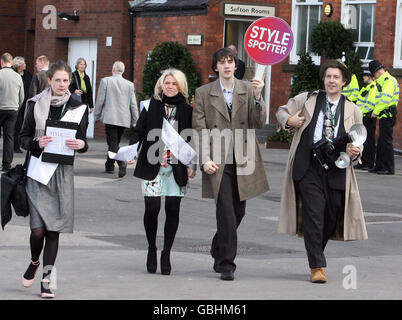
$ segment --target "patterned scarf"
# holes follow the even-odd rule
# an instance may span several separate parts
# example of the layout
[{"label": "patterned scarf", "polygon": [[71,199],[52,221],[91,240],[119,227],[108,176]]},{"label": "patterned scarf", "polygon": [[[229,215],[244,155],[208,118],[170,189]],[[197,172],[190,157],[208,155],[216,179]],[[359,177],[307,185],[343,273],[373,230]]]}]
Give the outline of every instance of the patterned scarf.
[{"label": "patterned scarf", "polygon": [[68,101],[71,94],[68,89],[63,96],[53,96],[52,93],[51,86],[39,94],[27,101],[35,101],[34,112],[34,118],[36,123],[34,140],[37,140],[45,134],[46,121],[49,115],[50,106],[57,107],[61,107],[65,105]]}]

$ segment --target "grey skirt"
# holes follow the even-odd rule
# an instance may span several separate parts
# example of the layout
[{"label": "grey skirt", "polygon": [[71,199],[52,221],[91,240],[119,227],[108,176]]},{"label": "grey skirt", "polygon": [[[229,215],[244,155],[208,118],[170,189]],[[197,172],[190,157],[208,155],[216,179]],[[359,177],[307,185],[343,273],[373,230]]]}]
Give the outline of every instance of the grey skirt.
[{"label": "grey skirt", "polygon": [[45,227],[47,231],[53,231],[63,233],[72,233],[74,221],[74,177],[73,166],[69,165],[61,165],[59,164],[48,185],[44,185],[28,177],[26,188],[28,198],[30,213],[30,228],[33,229],[41,227]]}]

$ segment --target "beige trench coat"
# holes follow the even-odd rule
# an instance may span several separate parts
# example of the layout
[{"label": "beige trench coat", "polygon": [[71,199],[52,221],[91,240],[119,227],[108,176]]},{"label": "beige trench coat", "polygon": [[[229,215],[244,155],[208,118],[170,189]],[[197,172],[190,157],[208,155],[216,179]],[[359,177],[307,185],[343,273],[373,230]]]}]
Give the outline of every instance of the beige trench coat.
[{"label": "beige trench coat", "polygon": [[[305,122],[301,128],[296,129],[290,149],[282,192],[278,230],[279,233],[283,233],[302,236],[302,228],[301,199],[296,194],[292,173],[294,157],[304,129],[309,125],[313,115],[318,91],[314,91],[307,102],[307,92],[300,94],[295,97],[290,99],[286,105],[279,107],[276,116],[283,129],[289,117],[302,109],[301,115],[305,117]],[[344,217],[338,221],[335,235],[330,239],[339,240],[356,240],[367,239],[367,234],[357,182],[352,163],[346,170],[346,181],[345,200]],[[362,123],[362,115],[360,109],[353,103],[346,99],[344,113],[344,126],[347,133],[354,123]]]},{"label": "beige trench coat", "polygon": [[[247,82],[235,79],[234,92],[232,106],[232,122],[230,118],[220,84],[219,79],[197,89],[195,93],[195,101],[193,113],[193,127],[199,135],[199,139],[195,139],[199,153],[199,163],[203,164],[212,159],[219,167],[216,173],[209,175],[202,172],[202,197],[217,199],[225,163],[230,163],[231,156],[235,153],[239,196],[241,201],[253,198],[269,190],[268,183],[254,128],[261,128],[265,125],[266,117],[265,105],[263,99],[257,106],[254,102],[253,88]],[[220,139],[224,135],[227,139]]]}]

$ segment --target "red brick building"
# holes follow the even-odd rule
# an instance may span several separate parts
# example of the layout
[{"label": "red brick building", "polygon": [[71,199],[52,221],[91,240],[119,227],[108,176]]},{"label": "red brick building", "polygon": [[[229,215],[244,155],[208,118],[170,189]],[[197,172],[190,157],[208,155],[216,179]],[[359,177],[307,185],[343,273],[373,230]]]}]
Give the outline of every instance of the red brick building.
[{"label": "red brick building", "polygon": [[[269,117],[267,125],[276,125],[275,112],[279,105],[286,103],[290,92],[291,77],[300,51],[309,51],[309,38],[312,27],[320,21],[340,21],[353,32],[356,50],[365,65],[374,58],[380,60],[397,79],[402,87],[402,0],[335,0],[331,1],[313,0],[256,0],[246,1],[232,0],[188,0],[184,1],[162,0],[80,0],[69,1],[51,0],[20,0],[10,1],[0,0],[0,52],[8,51],[15,55],[24,55],[27,59],[28,67],[32,69],[34,57],[46,53],[51,60],[64,59],[73,64],[78,54],[87,55],[91,70],[91,76],[97,87],[101,78],[110,74],[113,61],[122,59],[126,64],[126,72],[123,77],[134,80],[137,91],[142,91],[142,72],[149,54],[158,42],[167,41],[176,41],[187,46],[192,55],[203,83],[211,82],[214,75],[210,67],[212,54],[217,48],[231,44],[237,45],[240,57],[246,64],[246,78],[251,78],[253,74],[253,63],[243,49],[243,40],[246,29],[254,21],[263,16],[275,16],[284,19],[291,27],[295,37],[292,51],[289,57],[279,64],[272,66],[267,72],[265,98],[269,103]],[[399,112],[397,125],[394,129],[395,148],[402,149],[402,135],[401,112]],[[79,20],[62,20],[56,13],[64,12],[73,16],[75,9]],[[97,125],[95,129],[95,136],[103,136],[103,126]],[[324,10],[327,5],[332,5],[332,15],[328,17]],[[319,65],[320,57],[313,56],[314,61]]]}]

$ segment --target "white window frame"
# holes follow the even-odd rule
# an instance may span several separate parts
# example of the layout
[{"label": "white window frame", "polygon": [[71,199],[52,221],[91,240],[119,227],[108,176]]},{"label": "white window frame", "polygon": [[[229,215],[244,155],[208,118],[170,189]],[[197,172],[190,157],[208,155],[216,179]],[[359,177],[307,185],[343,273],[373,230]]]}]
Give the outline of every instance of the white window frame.
[{"label": "white window frame", "polygon": [[[300,58],[300,57],[297,53],[297,40],[298,30],[299,8],[302,6],[308,6],[315,5],[319,6],[319,10],[320,22],[322,21],[322,12],[323,0],[306,0],[305,2],[299,3],[295,0],[292,0],[292,17],[291,28],[293,32],[294,38],[293,46],[290,55],[290,64],[297,64]],[[310,54],[313,61],[316,65],[320,65],[321,61],[321,57],[317,55]],[[307,35],[307,42],[309,38],[309,35]],[[308,31],[308,24],[306,28]]]},{"label": "white window frame", "polygon": [[[373,40],[372,42],[354,42],[353,45],[355,48],[355,52],[357,53],[359,47],[369,47],[369,49],[367,50],[365,58],[360,60],[363,64],[363,66],[367,66],[368,64],[372,59],[368,59],[368,56],[370,49],[375,47],[374,37],[375,21],[375,10],[373,13],[374,19],[374,23],[371,24],[371,36]],[[345,23],[344,21],[346,9],[348,5],[358,4],[362,5],[363,4],[375,4],[374,9],[376,9],[376,0],[342,0],[341,19],[341,24],[342,22],[346,28]],[[358,28],[360,31],[360,26]],[[360,16],[361,18],[361,14],[360,12]]]},{"label": "white window frame", "polygon": [[394,58],[394,65],[393,63],[394,68],[402,68],[402,56],[401,58],[402,52],[402,0],[397,0],[396,9],[396,20],[395,27]]}]

